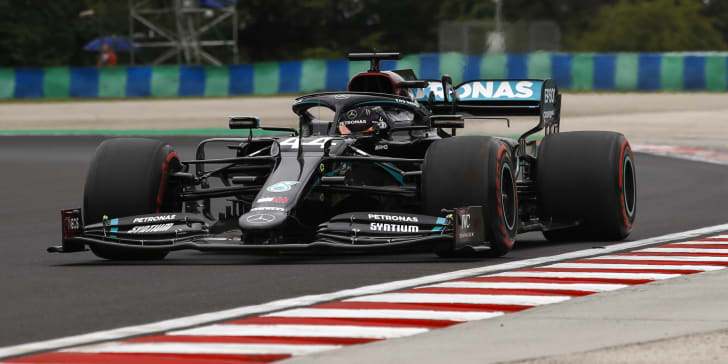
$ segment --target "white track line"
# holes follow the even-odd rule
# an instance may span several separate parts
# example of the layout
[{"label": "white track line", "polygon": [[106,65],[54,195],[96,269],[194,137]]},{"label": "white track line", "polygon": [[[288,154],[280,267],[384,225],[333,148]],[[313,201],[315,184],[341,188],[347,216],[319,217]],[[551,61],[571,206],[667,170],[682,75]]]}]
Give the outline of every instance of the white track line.
[{"label": "white track line", "polygon": [[685,241],[687,242],[681,242],[675,244],[684,245],[728,245],[728,241]]},{"label": "white track line", "polygon": [[136,343],[111,342],[102,344],[77,347],[62,351],[66,352],[89,353],[161,353],[184,354],[278,354],[302,355],[314,353],[341,348],[341,345],[298,345],[276,344],[246,344],[224,343]]},{"label": "white track line", "polygon": [[521,305],[534,306],[561,302],[570,299],[570,296],[506,295],[489,295],[467,294],[441,294],[419,293],[386,293],[382,294],[358,297],[346,300],[350,302],[376,302],[399,303],[452,303],[475,304],[488,304]]},{"label": "white track line", "polygon": [[553,290],[568,290],[594,292],[610,291],[628,287],[628,285],[618,284],[582,283],[552,283],[510,282],[491,282],[458,281],[446,282],[422,287],[426,288],[430,287],[449,288],[469,288],[492,289],[530,289]]},{"label": "white track line", "polygon": [[721,266],[701,265],[661,265],[639,264],[614,264],[592,263],[558,263],[552,265],[544,266],[544,268],[571,268],[582,269],[580,268],[589,269],[614,269],[637,270],[644,270],[648,269],[655,270],[694,270],[711,271],[725,269]]},{"label": "white track line", "polygon": [[370,338],[383,339],[409,336],[427,332],[427,328],[391,327],[340,325],[288,325],[284,324],[278,325],[251,325],[224,324],[220,325],[212,325],[189,329],[170,332],[166,335],[235,336],[261,336],[268,337],[272,336],[283,337],[325,337]]},{"label": "white track line", "polygon": [[660,255],[656,253],[655,255],[615,255],[603,256],[592,258],[587,258],[587,260],[594,260],[598,259],[611,260],[635,260],[658,261],[675,261],[698,262],[724,262],[728,263],[728,256],[673,256]]},{"label": "white track line", "polygon": [[660,248],[651,248],[640,250],[638,251],[641,252],[668,253],[668,252],[673,253],[719,253],[728,254],[728,249],[720,249],[686,248],[664,248],[658,247]]},{"label": "white track line", "polygon": [[323,318],[357,318],[410,319],[440,320],[457,321],[469,321],[487,319],[503,315],[503,312],[476,312],[454,311],[411,310],[385,309],[332,309],[310,308],[300,308],[268,314],[264,316],[279,317],[300,317]]},{"label": "white track line", "polygon": [[265,313],[326,302],[354,296],[367,295],[476,276],[499,271],[511,270],[553,262],[578,259],[644,247],[644,246],[672,241],[686,240],[700,236],[728,231],[728,223],[629,242],[610,245],[600,248],[595,248],[499,264],[438,274],[416,278],[378,284],[324,294],[311,295],[279,300],[257,305],[247,306],[166,320],[151,323],[108,330],[0,348],[0,358],[20,355],[34,352],[51,350],[65,347],[166,331],[226,320],[249,315]]},{"label": "white track line", "polygon": [[657,280],[672,278],[681,275],[679,274],[641,273],[619,273],[597,272],[559,272],[537,271],[516,271],[514,272],[506,272],[493,275],[491,276],[508,277],[522,277],[545,278],[589,278],[638,280],[642,279]]}]

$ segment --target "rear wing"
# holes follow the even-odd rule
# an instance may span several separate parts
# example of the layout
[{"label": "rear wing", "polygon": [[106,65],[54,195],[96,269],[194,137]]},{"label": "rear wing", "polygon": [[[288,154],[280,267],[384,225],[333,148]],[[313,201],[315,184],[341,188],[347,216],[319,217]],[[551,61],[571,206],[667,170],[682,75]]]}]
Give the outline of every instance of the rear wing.
[{"label": "rear wing", "polygon": [[409,90],[412,98],[428,106],[434,114],[462,114],[466,119],[471,118],[506,117],[511,116],[539,116],[539,124],[521,137],[523,138],[545,128],[547,134],[558,132],[560,120],[561,98],[556,82],[552,79],[541,80],[529,79],[505,80],[476,80],[464,82],[453,88],[450,77],[446,75],[440,80],[428,80],[428,87]]}]

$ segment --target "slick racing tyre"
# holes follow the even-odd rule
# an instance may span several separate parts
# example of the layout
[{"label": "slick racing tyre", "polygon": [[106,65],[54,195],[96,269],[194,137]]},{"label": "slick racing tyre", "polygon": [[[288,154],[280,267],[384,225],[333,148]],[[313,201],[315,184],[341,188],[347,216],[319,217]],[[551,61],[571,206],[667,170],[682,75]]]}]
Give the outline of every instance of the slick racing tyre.
[{"label": "slick racing tyre", "polygon": [[[137,138],[119,138],[103,141],[97,149],[88,172],[84,192],[83,212],[85,225],[101,222],[104,215],[111,218],[170,211],[181,211],[181,204],[172,198],[168,186],[167,176],[170,172],[178,170],[181,166],[177,155],[168,144],[153,139]],[[94,254],[101,258],[113,260],[129,260],[143,259],[148,260],[163,259],[168,252],[142,252],[104,246],[92,245],[90,247]]]},{"label": "slick racing tyre", "polygon": [[[544,137],[539,147],[537,163],[537,193],[541,214],[541,220],[548,228],[543,232],[547,239],[553,241],[584,240],[604,241],[623,240],[631,233],[637,210],[637,201],[635,163],[629,143],[621,133],[598,131],[562,132]],[[549,225],[568,224],[574,223],[578,225],[563,229],[548,230]]]},{"label": "slick racing tyre", "polygon": [[[483,206],[485,233],[486,239],[490,244],[490,250],[486,251],[486,256],[501,256],[510,251],[513,246],[519,223],[517,195],[515,172],[516,166],[512,158],[510,148],[504,143],[495,138],[480,136],[461,136],[434,141],[427,151],[424,162],[422,180],[422,196],[425,213],[434,216],[441,216],[441,208],[450,210],[457,207]],[[436,253],[443,257],[461,255],[453,250],[452,245],[437,248]]]}]

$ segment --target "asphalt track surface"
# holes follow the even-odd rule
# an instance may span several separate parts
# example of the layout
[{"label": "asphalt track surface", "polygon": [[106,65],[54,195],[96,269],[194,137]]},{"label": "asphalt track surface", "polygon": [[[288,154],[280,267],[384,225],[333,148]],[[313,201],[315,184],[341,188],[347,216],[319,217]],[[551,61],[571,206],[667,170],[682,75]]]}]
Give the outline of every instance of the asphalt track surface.
[{"label": "asphalt track surface", "polygon": [[[59,209],[80,206],[86,170],[94,149],[104,137],[56,137],[0,137],[0,219],[0,243],[4,244],[0,257],[0,347],[125,326],[310,294],[317,294],[366,285],[561,253],[603,245],[603,243],[585,242],[562,244],[547,243],[538,233],[520,236],[515,249],[504,258],[480,260],[442,260],[428,253],[389,255],[264,257],[191,252],[174,252],[163,262],[138,262],[118,263],[99,260],[89,252],[72,254],[47,254],[45,248],[60,241]],[[636,153],[638,187],[638,218],[630,240],[634,240],[726,222],[728,167]],[[167,137],[183,158],[191,158],[199,137]]]}]

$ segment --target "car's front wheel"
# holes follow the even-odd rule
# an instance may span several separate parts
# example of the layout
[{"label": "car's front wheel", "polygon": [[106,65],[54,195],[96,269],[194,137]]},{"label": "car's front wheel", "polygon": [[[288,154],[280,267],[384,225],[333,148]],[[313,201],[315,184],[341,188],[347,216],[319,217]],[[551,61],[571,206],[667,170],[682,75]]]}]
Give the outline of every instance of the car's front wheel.
[{"label": "car's front wheel", "polygon": [[[85,225],[101,222],[104,216],[111,218],[171,211],[181,211],[181,204],[175,200],[170,190],[167,175],[180,168],[179,157],[168,144],[155,139],[137,138],[117,138],[103,141],[98,147],[90,165],[84,190],[83,212]],[[96,245],[90,245],[92,252],[99,257],[112,260],[163,259],[167,253],[162,251],[140,251]]]},{"label": "car's front wheel", "polygon": [[[501,256],[512,250],[519,224],[517,191],[515,174],[516,168],[510,148],[499,139],[482,136],[463,136],[443,139],[436,141],[428,148],[423,166],[422,187],[422,196],[425,213],[435,216],[441,215],[441,209],[452,209],[457,207],[482,206],[484,214],[485,239],[490,243],[490,250],[485,253],[490,256]],[[457,255],[450,246],[436,250],[439,256],[450,256]]]}]

